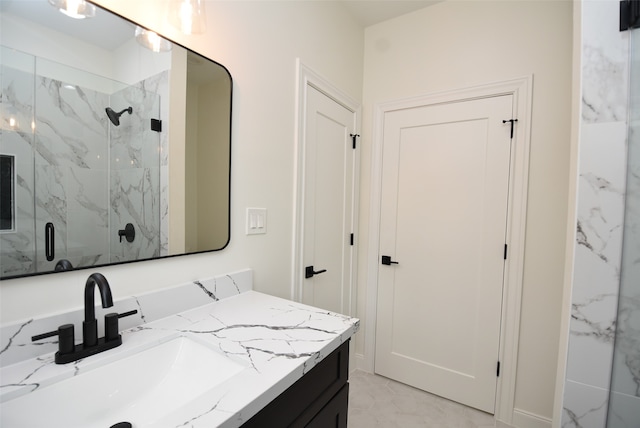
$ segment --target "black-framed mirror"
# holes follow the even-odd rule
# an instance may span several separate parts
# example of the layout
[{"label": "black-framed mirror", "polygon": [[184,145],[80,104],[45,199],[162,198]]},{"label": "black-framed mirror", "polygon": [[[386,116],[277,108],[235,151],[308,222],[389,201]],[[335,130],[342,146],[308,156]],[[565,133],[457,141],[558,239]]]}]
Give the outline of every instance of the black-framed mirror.
[{"label": "black-framed mirror", "polygon": [[135,38],[144,28],[96,5],[95,17],[77,20],[63,14],[47,0],[0,0],[0,88],[0,153],[2,157],[1,190],[0,279],[50,273],[60,270],[85,268],[224,249],[230,238],[230,183],[232,78],[224,66],[174,43],[157,53]]}]

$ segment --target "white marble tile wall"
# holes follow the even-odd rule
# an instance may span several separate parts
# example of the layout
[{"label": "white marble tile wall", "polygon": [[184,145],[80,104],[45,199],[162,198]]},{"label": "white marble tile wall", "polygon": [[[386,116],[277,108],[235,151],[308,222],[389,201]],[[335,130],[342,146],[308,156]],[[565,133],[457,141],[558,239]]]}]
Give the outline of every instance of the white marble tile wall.
[{"label": "white marble tile wall", "polygon": [[146,79],[146,88],[154,92],[160,96],[160,118],[162,122],[162,131],[160,135],[160,255],[163,256],[169,255],[169,220],[168,216],[169,210],[168,204],[169,200],[169,142],[170,122],[169,118],[170,106],[169,81],[170,77],[170,71],[166,71]]},{"label": "white marble tile wall", "polygon": [[626,153],[628,74],[628,33],[619,32],[619,2],[614,0],[584,0],[582,4],[582,116],[580,144],[578,195],[578,218],[572,293],[572,314],[562,419],[562,427],[605,428],[610,383],[620,274],[624,213]]},{"label": "white marble tile wall", "polygon": [[[108,173],[106,119],[104,112],[108,99],[105,94],[65,82],[36,76],[36,195],[36,228],[38,271],[52,271],[57,261],[63,258],[67,259],[75,266],[108,262],[106,239],[108,224],[107,209],[108,197],[105,184]],[[46,222],[52,222],[55,227],[55,258],[51,261],[46,261],[44,231]]]},{"label": "white marble tile wall", "polygon": [[[133,108],[132,114],[125,113],[121,118],[119,126],[110,125],[111,193],[110,211],[111,227],[111,262],[152,258],[160,255],[161,243],[161,191],[160,172],[163,134],[150,130],[151,119],[160,119],[160,108],[161,96],[156,92],[160,87],[167,88],[167,71],[160,75],[143,81],[111,96],[110,102],[114,110],[119,111],[130,106]],[[124,228],[127,223],[133,224],[136,231],[135,239],[132,243],[118,239],[118,230]]]},{"label": "white marble tile wall", "polygon": [[620,292],[613,366],[608,418],[609,428],[624,428],[640,426],[640,28],[631,33],[632,62],[631,67],[632,78],[631,80],[628,145],[628,164],[625,207],[625,229],[624,234]]},{"label": "white marble tile wall", "polygon": [[[240,271],[180,284],[175,286],[140,295],[120,296],[113,289],[114,306],[106,309],[96,306],[96,317],[99,323],[99,336],[104,334],[103,315],[112,312],[122,313],[133,310],[139,311],[134,315],[120,319],[119,325],[121,330],[144,324],[193,308],[252,290],[252,270],[246,269]],[[57,338],[46,339],[36,342],[31,341],[31,336],[57,329],[62,324],[71,323],[75,325],[76,341],[81,341],[82,321],[84,317],[84,307],[66,313],[40,317],[0,327],[0,366],[7,366],[28,359],[57,351]],[[78,301],[82,303],[84,294],[84,283],[78,283]]]},{"label": "white marble tile wall", "polygon": [[35,215],[33,201],[34,188],[33,135],[31,128],[33,117],[33,103],[34,95],[33,78],[34,62],[32,57],[2,47],[3,64],[0,68],[0,81],[2,93],[0,100],[1,116],[0,153],[14,157],[14,165],[16,176],[14,199],[16,218],[13,230],[0,232],[0,275],[5,276],[22,274],[35,271],[35,241],[33,221]]}]

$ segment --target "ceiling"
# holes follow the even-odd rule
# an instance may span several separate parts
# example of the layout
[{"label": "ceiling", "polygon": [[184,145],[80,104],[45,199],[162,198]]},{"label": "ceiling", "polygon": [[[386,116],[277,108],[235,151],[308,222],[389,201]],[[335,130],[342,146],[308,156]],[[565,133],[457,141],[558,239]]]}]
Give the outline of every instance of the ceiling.
[{"label": "ceiling", "polygon": [[412,12],[443,1],[444,0],[341,0],[354,18],[365,27]]},{"label": "ceiling", "polygon": [[[97,14],[94,18],[86,20],[76,20],[70,19],[59,13],[45,0],[31,1],[21,0],[0,0],[0,12],[5,13],[10,13],[49,27],[55,30],[71,34],[80,39],[109,50],[115,49],[132,36],[134,26],[130,23],[120,19],[115,19],[107,14]],[[444,0],[338,0],[344,3],[345,7],[355,20],[365,27],[435,4]]]}]

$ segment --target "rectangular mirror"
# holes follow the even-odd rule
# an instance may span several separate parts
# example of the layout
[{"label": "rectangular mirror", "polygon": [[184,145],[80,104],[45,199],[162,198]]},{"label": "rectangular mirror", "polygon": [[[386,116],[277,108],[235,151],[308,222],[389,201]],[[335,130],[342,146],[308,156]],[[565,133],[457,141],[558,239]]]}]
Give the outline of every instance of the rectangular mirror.
[{"label": "rectangular mirror", "polygon": [[229,242],[232,77],[224,66],[160,37],[161,45],[148,44],[146,29],[95,5],[95,16],[77,20],[62,13],[47,0],[0,0],[0,139],[1,179],[0,279],[55,272],[61,270],[85,268],[223,249]]}]

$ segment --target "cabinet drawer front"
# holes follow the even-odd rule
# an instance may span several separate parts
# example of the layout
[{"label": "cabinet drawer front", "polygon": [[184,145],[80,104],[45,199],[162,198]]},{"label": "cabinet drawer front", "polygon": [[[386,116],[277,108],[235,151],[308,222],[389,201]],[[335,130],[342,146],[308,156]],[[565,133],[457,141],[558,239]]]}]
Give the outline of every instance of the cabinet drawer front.
[{"label": "cabinet drawer front", "polygon": [[348,398],[349,384],[347,383],[342,388],[310,422],[304,426],[306,428],[347,428],[348,404]]},{"label": "cabinet drawer front", "polygon": [[244,424],[242,428],[289,427],[304,427],[338,392],[346,383],[348,379],[348,366],[349,342],[347,341],[325,358],[306,374],[252,418]]}]

